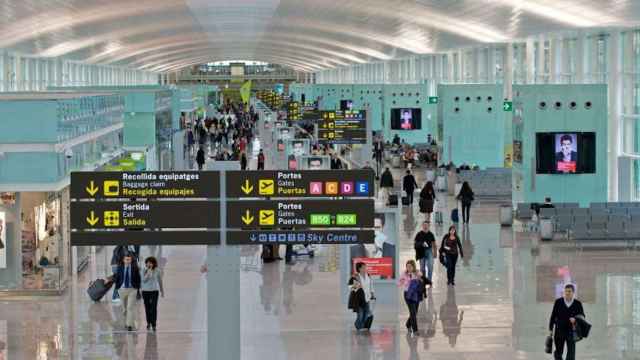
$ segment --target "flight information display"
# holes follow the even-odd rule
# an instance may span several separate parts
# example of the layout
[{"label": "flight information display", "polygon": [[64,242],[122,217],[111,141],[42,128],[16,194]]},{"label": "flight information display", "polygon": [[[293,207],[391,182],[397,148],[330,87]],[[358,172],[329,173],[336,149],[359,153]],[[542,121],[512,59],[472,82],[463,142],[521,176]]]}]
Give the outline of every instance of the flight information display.
[{"label": "flight information display", "polygon": [[345,111],[323,111],[322,116],[318,128],[318,142],[328,144],[366,144],[366,111],[362,110],[352,111],[347,110]]}]

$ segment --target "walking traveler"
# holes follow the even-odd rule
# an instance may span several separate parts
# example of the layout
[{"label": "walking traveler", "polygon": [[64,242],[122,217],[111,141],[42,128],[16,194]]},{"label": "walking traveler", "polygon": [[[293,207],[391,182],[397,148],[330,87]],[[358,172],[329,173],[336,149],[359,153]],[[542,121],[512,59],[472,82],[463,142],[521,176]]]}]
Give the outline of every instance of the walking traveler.
[{"label": "walking traveler", "polygon": [[406,262],[406,268],[399,281],[399,285],[403,287],[404,293],[404,298],[410,314],[405,324],[410,334],[415,334],[418,332],[417,315],[419,304],[423,298],[423,285],[422,280],[423,274],[417,270],[416,264],[414,260],[410,260]]},{"label": "walking traveler", "polygon": [[403,189],[405,192],[408,199],[408,204],[411,205],[413,204],[413,196],[415,189],[419,187],[418,186],[414,176],[412,174],[410,170],[407,170],[405,175],[403,179]]},{"label": "walking traveler", "polygon": [[124,256],[122,264],[118,268],[114,275],[115,279],[115,286],[119,293],[122,300],[122,307],[125,319],[125,324],[128,331],[133,331],[135,326],[136,316],[137,311],[136,306],[138,294],[141,286],[141,278],[137,263],[133,258],[132,254],[128,253]]},{"label": "walking traveler", "polygon": [[462,213],[463,223],[468,224],[470,220],[470,209],[471,205],[474,200],[474,194],[468,182],[465,181],[462,186],[457,198],[461,202],[462,208]]},{"label": "walking traveler", "polygon": [[262,149],[260,149],[257,159],[257,170],[264,170],[265,168],[265,156]]},{"label": "walking traveler", "polygon": [[241,152],[240,161],[241,170],[246,170],[247,168],[247,157],[245,153],[246,152]]},{"label": "walking traveler", "polygon": [[203,166],[205,162],[205,155],[204,150],[202,146],[200,146],[196,156],[196,160],[198,168],[200,171],[203,169]]},{"label": "walking traveler", "polygon": [[428,180],[425,184],[419,195],[420,198],[419,203],[420,212],[425,214],[425,221],[430,222],[432,213],[434,208],[434,203],[436,200],[436,193],[432,182]]},{"label": "walking traveler", "polygon": [[575,345],[577,338],[577,328],[579,320],[584,320],[585,316],[582,304],[579,300],[575,299],[575,287],[572,283],[564,286],[564,295],[555,301],[549,322],[549,326],[550,336],[553,336],[554,342],[556,348],[554,355],[554,360],[562,360],[565,342],[567,347],[567,351],[566,360],[575,360]]},{"label": "walking traveler", "polygon": [[358,330],[364,329],[369,330],[373,320],[373,315],[371,309],[371,301],[375,301],[373,285],[372,281],[368,273],[367,265],[361,261],[356,264],[356,272],[350,280],[348,284],[350,287],[349,308],[357,313],[355,324],[355,328]]},{"label": "walking traveler", "polygon": [[453,224],[449,229],[448,233],[443,237],[440,249],[440,256],[441,260],[447,269],[447,285],[455,286],[455,271],[458,255],[463,258],[464,258],[462,246],[456,228]]},{"label": "walking traveler", "polygon": [[[128,251],[126,246],[120,245],[115,247],[112,253],[111,263],[112,269],[112,273],[115,274],[119,266],[122,262],[124,258]],[[112,295],[112,302],[118,302],[120,298],[117,288],[114,288]]]},{"label": "walking traveler", "polygon": [[[416,235],[414,240],[415,258],[419,261],[421,274],[426,275],[429,284],[432,283],[433,265],[437,252],[437,247],[434,234],[430,230],[430,224],[427,222],[423,222],[421,230]],[[427,271],[425,273],[425,267]]]},{"label": "walking traveler", "polygon": [[382,197],[385,201],[385,203],[388,203],[388,199],[394,186],[394,182],[392,174],[389,168],[387,166],[381,175],[380,182],[380,193]]},{"label": "walking traveler", "polygon": [[147,326],[147,330],[151,330],[155,332],[157,327],[157,309],[159,296],[164,297],[164,289],[161,270],[158,267],[158,263],[155,257],[149,257],[145,259],[145,267],[142,276],[141,290],[144,303]]}]

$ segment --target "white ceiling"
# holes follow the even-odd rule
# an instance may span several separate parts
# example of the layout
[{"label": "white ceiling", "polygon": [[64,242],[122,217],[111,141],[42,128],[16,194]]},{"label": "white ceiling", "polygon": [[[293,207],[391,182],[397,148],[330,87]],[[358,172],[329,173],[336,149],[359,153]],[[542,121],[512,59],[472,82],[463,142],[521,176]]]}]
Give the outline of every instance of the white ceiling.
[{"label": "white ceiling", "polygon": [[173,71],[192,65],[216,61],[241,59],[271,62],[289,66],[301,71],[312,71],[344,65],[396,58],[416,54],[426,54],[469,45],[505,42],[536,34],[585,28],[618,26],[627,27],[640,25],[640,1],[634,0],[305,0],[0,0],[0,48],[7,48],[34,55],[52,57],[58,56],[95,63],[127,66],[161,72]]}]

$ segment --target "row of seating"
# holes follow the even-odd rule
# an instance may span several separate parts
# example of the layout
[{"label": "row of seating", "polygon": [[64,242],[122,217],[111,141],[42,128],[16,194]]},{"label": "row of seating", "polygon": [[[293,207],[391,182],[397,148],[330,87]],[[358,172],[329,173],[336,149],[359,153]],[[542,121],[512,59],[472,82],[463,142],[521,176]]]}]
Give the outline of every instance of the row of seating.
[{"label": "row of seating", "polygon": [[558,216],[553,218],[554,230],[557,232],[561,232],[570,230],[576,228],[601,229],[605,229],[636,228],[640,229],[640,215],[633,216],[615,215],[604,216],[596,215],[589,217],[566,215],[568,216]]},{"label": "row of seating", "polygon": [[613,207],[611,208],[544,208],[540,209],[540,217],[545,218],[570,215],[577,216],[585,216],[587,217],[594,216],[621,215],[640,215],[640,207],[629,208],[621,207]]},{"label": "row of seating", "polygon": [[[531,219],[535,212],[532,208],[532,203],[518,203],[516,209],[516,219],[521,220],[526,220]],[[554,214],[557,209],[568,209],[569,213],[574,209],[579,208],[579,203],[554,203],[555,208],[548,210],[554,210]],[[540,210],[546,210],[545,208]]]},{"label": "row of seating", "polygon": [[597,202],[593,203],[590,203],[590,207],[591,209],[598,208],[605,208],[609,209],[614,208],[640,208],[640,202]]},{"label": "row of seating", "polygon": [[640,229],[598,229],[576,228],[571,230],[569,235],[571,239],[578,241],[591,240],[640,240]]},{"label": "row of seating", "polygon": [[489,168],[484,170],[464,170],[457,174],[459,183],[460,182],[468,181],[471,186],[476,196],[485,198],[498,197],[500,198],[511,197],[512,191],[512,182],[510,169],[496,168]]}]

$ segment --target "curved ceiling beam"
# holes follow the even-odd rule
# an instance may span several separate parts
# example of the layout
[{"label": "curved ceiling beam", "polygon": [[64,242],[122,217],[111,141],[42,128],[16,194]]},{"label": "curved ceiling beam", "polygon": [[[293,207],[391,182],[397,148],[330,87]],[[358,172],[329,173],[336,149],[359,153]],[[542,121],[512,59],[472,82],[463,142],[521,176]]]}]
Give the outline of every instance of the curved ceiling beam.
[{"label": "curved ceiling beam", "polygon": [[[141,54],[173,48],[186,45],[210,44],[209,40],[197,38],[194,34],[185,33],[178,36],[157,39],[141,43],[137,43],[131,46],[124,46],[117,48],[107,50],[99,54],[93,56],[84,60],[90,63],[99,63],[108,64],[118,62]],[[335,57],[342,58],[354,62],[365,63],[365,60],[346,54],[321,48],[317,48],[307,45],[265,40],[254,44],[273,44],[275,48],[280,47],[302,49],[301,54],[315,54],[325,56],[329,55]],[[224,44],[228,43],[236,45],[238,41],[234,39],[229,39],[225,41],[216,42],[216,44]],[[241,43],[246,47],[251,46],[251,42]],[[339,64],[348,65],[347,63],[335,60],[333,61]]]},{"label": "curved ceiling beam", "polygon": [[[187,59],[195,53],[198,54],[205,52],[212,58],[217,60],[219,56],[214,54],[219,52],[220,49],[212,47],[195,46],[188,48],[182,48],[174,54],[157,60],[145,63],[141,65],[127,64],[130,67],[135,67],[139,69],[145,69],[160,66],[168,62]],[[287,55],[280,57],[294,60],[298,60],[303,63],[314,64],[323,69],[329,67],[339,66],[339,64],[334,64],[331,59],[306,56],[300,56],[297,54],[284,53],[281,51],[273,51],[274,49],[270,48],[264,52],[259,48],[261,56],[270,55]],[[228,58],[234,59],[238,59],[238,56],[243,59],[247,57],[243,57],[236,52],[233,52],[234,56],[228,56]],[[252,53],[255,54],[252,58],[257,58],[257,52],[252,49]],[[244,47],[240,47],[240,50],[244,50]],[[257,60],[260,61],[264,61],[264,57],[263,60]]]},{"label": "curved ceiling beam", "polygon": [[114,31],[105,32],[86,37],[57,43],[56,45],[45,49],[36,54],[36,56],[45,57],[56,57],[65,55],[87,48],[112,41],[117,42],[122,41],[127,37],[143,35],[151,35],[170,30],[171,31],[180,32],[181,29],[193,29],[194,25],[192,22],[184,20],[180,21],[174,19],[173,21],[154,23],[150,23],[123,28],[119,28]]},{"label": "curved ceiling beam", "polygon": [[136,1],[128,1],[120,6],[111,2],[98,6],[85,7],[84,9],[71,11],[64,8],[56,8],[47,3],[47,8],[35,9],[36,15],[11,22],[9,27],[0,28],[0,48],[7,47],[32,39],[59,31],[63,32],[78,26],[138,16],[148,16],[153,13],[169,13],[179,10],[188,11],[183,0],[138,0]]},{"label": "curved ceiling beam", "polygon": [[[279,39],[282,41],[286,41],[290,44],[292,40],[304,40],[307,44],[310,43],[315,42],[332,46],[331,40],[324,39],[315,37],[311,37],[288,34],[279,34],[276,36],[272,34],[268,38]],[[360,47],[356,47],[345,44],[345,46],[335,46],[345,51],[349,50],[358,52],[363,54],[368,55],[380,60],[388,60],[393,58],[381,52]],[[133,66],[143,64],[147,62],[167,55],[170,55],[181,52],[180,48],[169,51],[164,51],[140,58],[130,63]]]},{"label": "curved ceiling beam", "polygon": [[270,58],[278,58],[280,64],[285,59],[293,63],[307,65],[315,67],[319,69],[323,69],[337,66],[328,59],[305,56],[300,56],[299,54],[280,51],[275,51],[271,48],[258,48],[256,52],[254,49],[249,50],[239,45],[237,50],[232,53],[233,55],[222,56],[214,54],[216,49],[202,48],[196,51],[186,52],[180,55],[175,56],[169,59],[164,59],[151,64],[138,67],[140,70],[158,67],[176,62],[187,61],[194,57],[207,56],[212,61],[216,61],[229,59],[231,60],[240,58],[245,59],[254,59],[257,61],[266,61]]},{"label": "curved ceiling beam", "polygon": [[[180,33],[184,29],[193,29],[194,25],[191,21],[185,20],[175,20],[158,23],[153,22],[149,24],[135,25],[106,32],[87,37],[62,42],[41,51],[34,55],[45,57],[55,57],[69,54],[90,47],[98,45],[104,42],[126,42],[125,39],[132,36],[151,36],[163,31]],[[273,33],[269,34],[269,38],[280,38],[292,41],[301,41],[307,43],[316,43],[338,48],[343,51],[350,51],[362,54],[378,60],[391,60],[391,56],[377,50],[338,40],[314,35],[287,32],[277,34]],[[221,34],[222,37],[227,34]]]},{"label": "curved ceiling beam", "polygon": [[[274,55],[265,56],[262,60],[258,60],[257,58],[252,58],[248,51],[247,54],[243,57],[248,60],[260,61],[268,61],[274,63],[279,63],[290,67],[298,71],[313,72],[322,69],[312,65],[300,63]],[[160,66],[149,70],[155,72],[170,72],[191,66],[208,62],[212,59],[210,55],[205,55],[203,56],[197,57],[190,59],[177,61],[173,63]]]}]

